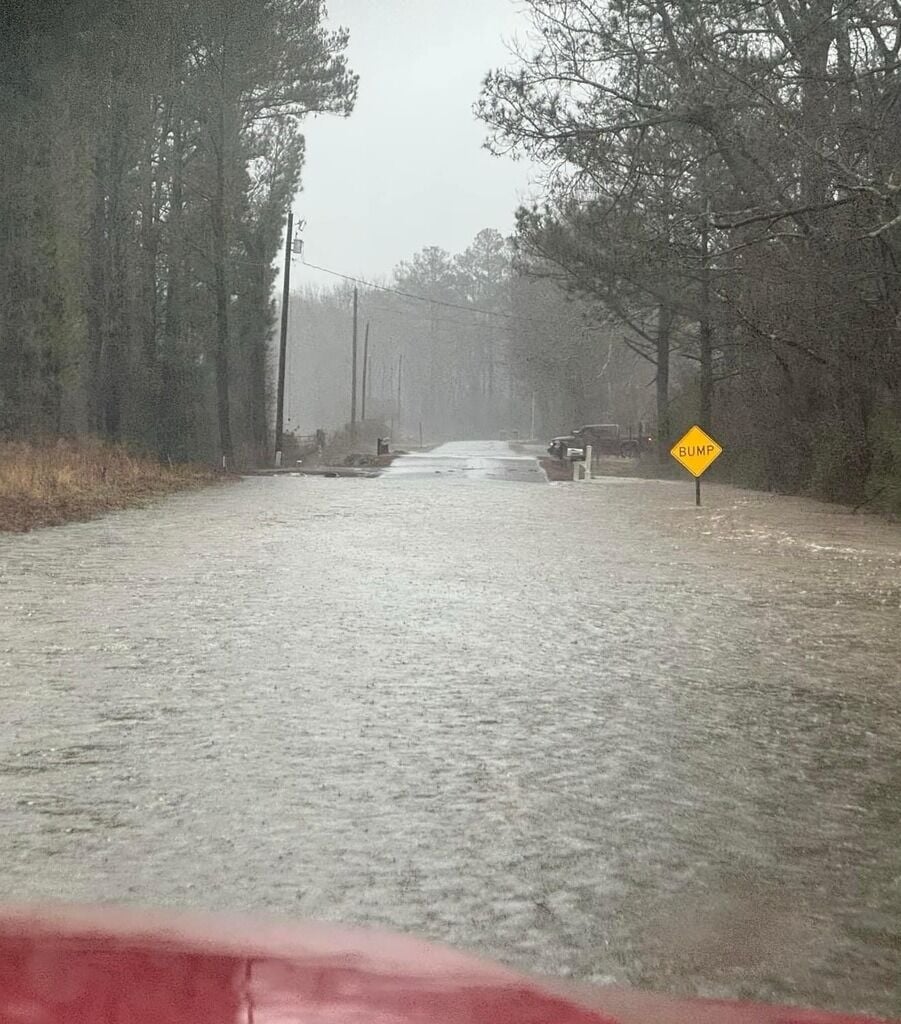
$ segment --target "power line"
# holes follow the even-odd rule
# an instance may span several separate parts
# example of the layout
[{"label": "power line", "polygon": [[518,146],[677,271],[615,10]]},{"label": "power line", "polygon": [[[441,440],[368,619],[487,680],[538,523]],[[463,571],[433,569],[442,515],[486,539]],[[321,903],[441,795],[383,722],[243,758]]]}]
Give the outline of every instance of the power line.
[{"label": "power line", "polygon": [[497,325],[488,325],[476,322],[466,322],[460,319],[438,316],[412,310],[393,309],[389,306],[376,306],[367,305],[374,315],[380,316],[387,320],[392,320],[405,317],[412,318],[421,323],[449,324],[460,329],[470,331],[480,331],[485,332],[503,328]]},{"label": "power line", "polygon": [[443,300],[434,299],[404,291],[399,289],[377,284],[352,276],[309,263],[303,260],[304,266],[362,286],[398,295],[408,299],[449,308],[458,309],[468,313],[474,313],[555,327],[559,327],[559,322],[509,313],[505,313],[461,304]]},{"label": "power line", "polygon": [[[485,315],[499,318],[552,327],[556,329],[560,329],[560,321],[501,312],[427,297],[407,292],[403,290],[382,285],[306,262],[301,255],[301,263],[307,267],[361,286],[396,295],[411,300],[458,310],[468,313]],[[267,262],[253,261],[233,256],[226,258],[226,262],[236,265],[258,268],[272,268],[272,261]],[[581,324],[581,329],[591,332],[605,329],[602,325]],[[467,329],[473,329],[460,322],[436,317],[435,322],[451,323]],[[196,250],[212,261],[212,255],[195,246]]]},{"label": "power line", "polygon": [[[361,286],[393,294],[411,300],[458,310],[468,313],[480,314],[505,319],[559,328],[560,322],[546,319],[490,310],[414,294],[395,288],[378,284],[307,262],[301,255],[301,263],[307,267]],[[249,267],[271,269],[273,261],[265,262],[248,260],[234,255],[225,259],[230,264]],[[212,261],[213,255],[194,244],[195,250]],[[600,330],[604,327],[585,324],[582,328],[588,331]],[[455,321],[441,321],[453,323],[464,326]]]}]

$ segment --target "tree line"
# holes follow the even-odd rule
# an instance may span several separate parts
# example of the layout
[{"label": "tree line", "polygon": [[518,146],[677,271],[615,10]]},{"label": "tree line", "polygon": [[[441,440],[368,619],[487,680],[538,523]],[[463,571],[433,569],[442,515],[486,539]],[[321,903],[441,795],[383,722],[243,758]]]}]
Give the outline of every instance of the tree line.
[{"label": "tree line", "polygon": [[[498,231],[487,227],[459,254],[429,245],[398,265],[389,280],[359,287],[359,399],[362,394],[364,341],[369,337],[366,414],[377,430],[388,429],[395,439],[416,439],[421,425],[425,440],[496,437],[503,434],[551,436],[593,419],[601,409],[629,425],[648,419],[647,386],[650,376],[639,357],[620,341],[633,333],[608,317],[592,302],[570,293],[555,281],[518,273],[514,245]],[[353,283],[345,282],[328,289],[308,289],[292,299],[289,334],[286,409],[291,429],[307,435],[317,428],[347,429],[350,412]]]},{"label": "tree line", "polygon": [[[893,0],[524,0],[532,31],[511,65],[488,74],[477,110],[490,129],[490,148],[526,154],[548,168],[543,201],[518,211],[515,245],[519,272],[573,290],[630,331],[624,342],[654,371],[660,458],[683,428],[696,419],[727,445],[735,477],[750,484],[852,501],[881,500],[901,504],[901,127],[901,10]],[[690,369],[682,386],[674,386],[672,366]]]},{"label": "tree line", "polygon": [[323,3],[312,0],[51,0],[37,4],[4,4],[0,25],[0,436],[23,437],[86,433],[138,443],[171,459],[202,458],[253,461],[266,451],[273,270],[289,205],[298,188],[305,152],[300,120],[312,113],[350,114],[358,82],[345,63],[346,31],[326,29]]}]

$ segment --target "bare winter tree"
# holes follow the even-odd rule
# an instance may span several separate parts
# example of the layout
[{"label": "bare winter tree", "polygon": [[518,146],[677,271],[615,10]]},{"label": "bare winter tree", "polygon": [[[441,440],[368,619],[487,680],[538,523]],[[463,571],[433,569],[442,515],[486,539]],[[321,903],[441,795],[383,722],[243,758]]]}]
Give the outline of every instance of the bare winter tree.
[{"label": "bare winter tree", "polygon": [[[899,26],[891,1],[867,0],[844,6],[826,0],[758,4],[644,0],[603,4],[589,0],[527,0],[538,44],[518,53],[514,66],[488,75],[479,111],[492,130],[492,146],[524,150],[552,167],[555,186],[583,192],[603,211],[625,210],[636,215],[646,239],[635,234],[636,220],[623,216],[605,222],[611,231],[591,238],[591,248],[606,248],[614,265],[624,245],[649,244],[646,266],[654,276],[653,241],[671,245],[670,281],[690,281],[674,314],[687,322],[696,341],[700,419],[710,420],[715,377],[722,376],[717,424],[744,459],[746,478],[768,485],[810,489],[832,497],[855,497],[897,476],[899,372],[897,245],[901,244],[897,172],[901,131],[891,116],[899,84]],[[762,444],[776,424],[785,445]],[[621,307],[634,301],[625,288],[615,287]]]}]

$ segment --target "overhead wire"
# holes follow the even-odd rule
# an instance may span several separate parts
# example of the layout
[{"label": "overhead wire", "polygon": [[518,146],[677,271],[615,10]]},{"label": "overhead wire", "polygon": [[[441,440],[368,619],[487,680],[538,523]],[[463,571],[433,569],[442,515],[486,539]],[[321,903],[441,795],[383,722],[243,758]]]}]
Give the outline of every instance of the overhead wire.
[{"label": "overhead wire", "polygon": [[[560,322],[544,319],[497,311],[414,294],[400,289],[382,285],[313,264],[301,258],[302,264],[307,267],[350,282],[362,286],[397,295],[407,299],[444,307],[461,310],[468,313],[481,314],[500,318],[544,325],[559,328]],[[588,327],[587,329],[599,329]]]},{"label": "overhead wire", "polygon": [[[307,262],[301,255],[300,261],[303,266],[355,284],[433,306],[438,306],[458,310],[465,313],[485,315],[497,318],[552,327],[558,331],[561,326],[560,321],[503,312],[419,295],[400,289],[383,285]],[[271,268],[271,262],[249,260],[234,256],[228,256],[226,261],[234,265],[261,268]],[[459,321],[432,316],[433,322],[450,323],[466,329],[482,328],[482,325],[467,325]],[[587,331],[604,330],[602,325],[580,324],[580,329]],[[210,254],[198,246],[194,246],[200,253],[211,259]],[[392,310],[389,315],[407,315]]]},{"label": "overhead wire", "polygon": [[449,324],[456,328],[469,331],[486,332],[497,330],[503,330],[507,325],[486,324],[479,322],[466,321],[445,316],[430,315],[426,312],[393,308],[383,305],[371,306],[367,304],[366,309],[367,315],[371,314],[390,321],[399,318],[407,318],[423,324]]}]

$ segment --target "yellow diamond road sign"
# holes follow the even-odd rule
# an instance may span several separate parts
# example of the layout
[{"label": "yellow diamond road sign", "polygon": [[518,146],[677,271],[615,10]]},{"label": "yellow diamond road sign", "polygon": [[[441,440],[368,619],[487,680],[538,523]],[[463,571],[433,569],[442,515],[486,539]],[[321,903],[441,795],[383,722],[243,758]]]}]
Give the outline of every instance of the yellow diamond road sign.
[{"label": "yellow diamond road sign", "polygon": [[695,424],[676,443],[672,448],[670,454],[695,477],[700,477],[723,451],[722,447],[711,437]]}]

